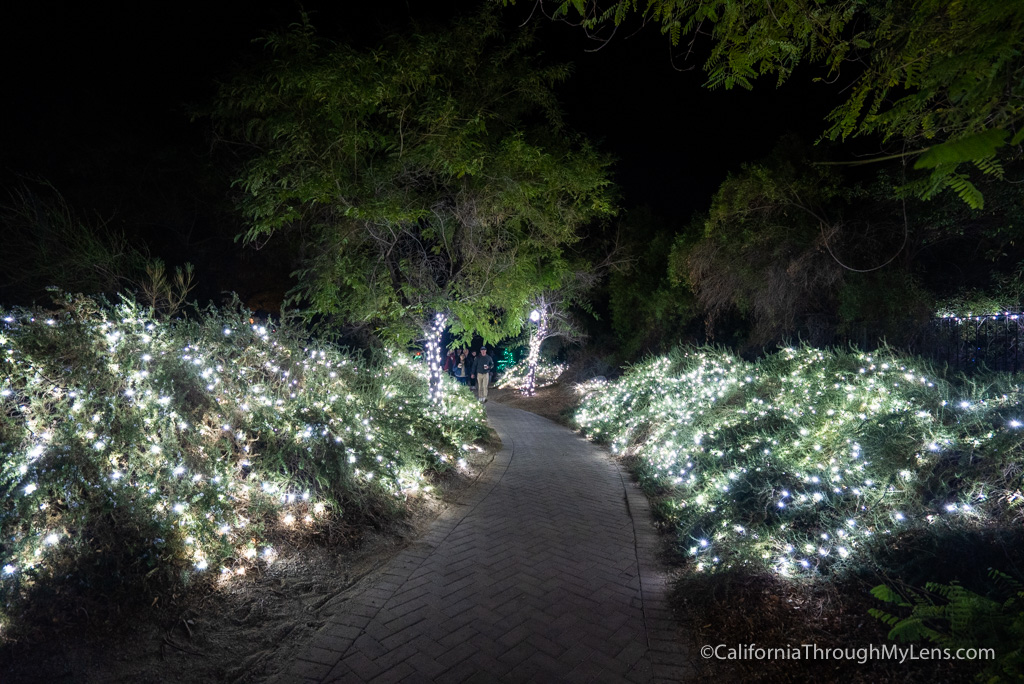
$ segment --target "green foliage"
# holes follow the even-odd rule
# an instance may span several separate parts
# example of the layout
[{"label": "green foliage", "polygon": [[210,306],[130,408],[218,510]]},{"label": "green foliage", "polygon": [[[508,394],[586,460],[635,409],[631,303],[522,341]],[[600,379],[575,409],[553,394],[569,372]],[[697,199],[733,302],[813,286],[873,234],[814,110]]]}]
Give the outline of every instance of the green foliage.
[{"label": "green foliage", "polygon": [[940,300],[936,307],[936,315],[950,317],[964,317],[999,314],[1006,312],[1019,312],[1024,304],[1024,267],[1019,266],[1014,272],[997,276],[994,286],[985,290],[974,289],[962,290],[954,295]]},{"label": "green foliage", "polygon": [[0,564],[0,617],[7,631],[33,611],[76,609],[73,598],[130,597],[140,586],[158,593],[218,572],[225,578],[275,558],[274,539],[325,534],[340,526],[382,525],[402,514],[406,500],[430,486],[423,474],[453,468],[465,444],[484,435],[484,413],[466,391],[451,391],[442,407],[427,404],[425,369],[400,354],[383,353],[377,358],[360,358],[307,338],[301,329],[286,324],[276,331],[249,324],[246,311],[207,311],[194,320],[161,322],[148,309],[127,301],[116,307],[85,298],[67,298],[60,311],[14,310],[0,313]]},{"label": "green foliage", "polygon": [[[984,209],[972,209],[950,194],[925,202],[901,189],[900,169],[883,168],[852,183],[833,166],[819,163],[822,150],[809,151],[797,139],[787,136],[765,160],[744,165],[720,185],[705,216],[698,216],[676,236],[668,260],[668,279],[683,292],[693,292],[696,310],[702,310],[709,338],[754,347],[798,337],[819,345],[833,343],[836,335],[868,345],[882,338],[899,345],[920,334],[920,325],[935,313],[935,300],[948,302],[941,311],[988,313],[992,308],[964,308],[966,301],[1002,300],[996,311],[1016,310],[1021,295],[1018,276],[1007,272],[1020,258],[1017,241],[1024,209],[1023,186],[973,176],[988,200]],[[644,292],[656,291],[649,275]],[[1018,173],[1016,163],[1007,172]]]},{"label": "green foliage", "polygon": [[[994,157],[999,148],[1005,145],[1008,136],[1006,131],[995,129],[990,129],[985,131],[956,140],[944,143],[931,148],[916,160],[914,167],[920,169],[933,169],[942,165],[957,164],[965,161],[976,160],[988,160]],[[1001,175],[1001,171],[990,163],[988,167],[994,174]]]},{"label": "green foliage", "polygon": [[958,172],[957,168],[963,163],[970,162],[982,173],[1002,180],[1004,176],[1003,166],[995,155],[1005,146],[1008,132],[998,129],[989,129],[984,131],[943,143],[929,149],[917,159],[914,165],[915,169],[933,169],[932,177],[924,184],[916,185],[924,189],[922,197],[929,199],[945,188],[949,188],[966,204],[973,209],[979,210],[984,209],[984,197],[981,192],[965,173]]},{"label": "green foliage", "polygon": [[1012,376],[990,376],[973,383],[942,380],[920,362],[886,350],[868,354],[790,347],[752,364],[715,348],[680,349],[633,366],[621,379],[589,393],[574,418],[587,435],[637,459],[642,483],[662,496],[661,515],[675,529],[681,549],[691,557],[695,571],[717,571],[729,568],[769,569],[786,576],[814,573],[831,574],[870,567],[879,549],[912,533],[933,535],[983,524],[1012,529],[1020,525],[1022,476],[1019,464],[1024,446],[1020,409],[1024,395]]},{"label": "green foliage", "polygon": [[[733,310],[749,318],[754,326],[749,343],[762,344],[792,333],[803,316],[833,310],[836,292],[843,281],[844,269],[831,254],[832,245],[844,239],[840,231],[846,199],[853,193],[831,168],[808,163],[806,148],[796,139],[787,136],[764,162],[743,165],[741,172],[726,179],[715,194],[704,222],[676,238],[670,261],[672,278],[691,287],[700,308],[707,314],[709,336],[714,335],[714,320]],[[696,230],[702,230],[703,236],[694,240]]]},{"label": "green foliage", "polygon": [[555,1],[558,17],[576,13],[590,31],[621,23],[634,13],[659,24],[675,46],[686,36],[710,35],[712,43],[705,65],[709,87],[751,88],[756,77],[773,74],[780,85],[803,63],[823,65],[829,73],[820,80],[845,81],[846,99],[830,113],[826,137],[835,141],[853,136],[874,135],[927,151],[920,165],[933,171],[925,187],[917,190],[924,198],[947,186],[973,207],[982,207],[980,192],[960,170],[965,161],[984,167],[994,154],[1017,153],[1006,145],[1018,146],[1024,127],[1024,52],[1020,38],[1024,33],[1024,5],[1018,2],[924,0],[910,3],[903,0],[869,0],[749,2],[731,0],[616,0],[602,8],[586,0]]},{"label": "green foliage", "polygon": [[647,210],[629,212],[621,221],[624,257],[630,261],[629,266],[612,273],[608,283],[610,322],[617,339],[620,358],[633,360],[646,353],[662,351],[679,342],[686,327],[698,314],[693,293],[688,287],[672,280],[669,267],[669,258],[673,251],[675,231]]},{"label": "green foliage", "polygon": [[920,326],[934,315],[934,297],[922,287],[919,281],[906,271],[897,269],[889,269],[861,274],[851,274],[846,277],[838,295],[839,331],[855,336],[859,325],[871,330],[872,336],[887,340],[890,344],[899,345],[908,341],[906,337],[917,333]]},{"label": "green foliage", "polygon": [[885,585],[876,586],[871,592],[875,598],[905,610],[900,616],[881,609],[871,609],[868,613],[891,627],[888,638],[904,642],[928,641],[955,653],[970,649],[991,649],[994,658],[977,658],[986,665],[977,675],[977,681],[991,683],[1024,680],[1024,585],[1004,573],[993,570],[989,573],[994,583],[987,596],[980,595],[954,582],[950,584],[928,583],[923,592],[916,590],[897,591]]},{"label": "green foliage", "polygon": [[317,37],[308,21],[266,39],[268,59],[251,72],[222,85],[211,114],[224,136],[244,142],[252,152],[235,180],[250,227],[245,237],[248,242],[287,231],[301,236],[306,256],[293,297],[303,302],[312,317],[326,315],[377,326],[388,339],[408,341],[421,335],[437,311],[452,315],[452,333],[465,338],[475,333],[491,344],[518,331],[521,314],[531,295],[544,288],[557,288],[567,269],[561,250],[578,239],[578,229],[589,220],[612,213],[606,159],[563,127],[552,88],[569,76],[568,67],[541,65],[529,30],[504,35],[493,12],[486,12],[441,31],[392,37],[376,50],[358,50]]}]

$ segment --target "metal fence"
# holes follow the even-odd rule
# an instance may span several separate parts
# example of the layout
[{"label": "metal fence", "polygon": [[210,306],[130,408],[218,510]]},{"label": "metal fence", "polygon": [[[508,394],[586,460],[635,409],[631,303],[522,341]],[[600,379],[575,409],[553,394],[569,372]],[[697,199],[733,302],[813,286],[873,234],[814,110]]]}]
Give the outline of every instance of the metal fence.
[{"label": "metal fence", "polygon": [[893,347],[928,359],[955,372],[970,373],[983,370],[1017,373],[1024,371],[1024,354],[1021,349],[1021,343],[1024,339],[1024,313],[1007,313],[978,316],[934,318],[926,321],[907,321],[903,324],[883,326],[877,323],[865,322],[841,333],[837,331],[837,321],[830,318],[820,317],[804,321],[799,338],[814,346],[850,346],[866,351],[873,351],[887,343]]},{"label": "metal fence", "polygon": [[919,349],[912,351],[946,365],[955,370],[969,373],[981,369],[1016,373],[1022,370],[1024,363],[1021,352],[1022,327],[1024,323],[1024,313],[1005,313],[1001,314],[959,318],[949,317],[932,320],[923,333]]}]

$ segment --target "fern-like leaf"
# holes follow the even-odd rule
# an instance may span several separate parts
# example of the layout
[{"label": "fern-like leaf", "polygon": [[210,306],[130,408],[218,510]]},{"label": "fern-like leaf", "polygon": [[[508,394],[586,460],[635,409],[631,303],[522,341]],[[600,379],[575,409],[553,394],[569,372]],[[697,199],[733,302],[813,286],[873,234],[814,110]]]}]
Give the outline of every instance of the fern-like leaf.
[{"label": "fern-like leaf", "polygon": [[920,156],[913,167],[917,169],[933,169],[941,165],[949,164],[953,165],[965,162],[974,162],[978,160],[993,157],[999,148],[1005,146],[1008,134],[1005,130],[994,128],[978,133],[951,140],[933,147]]},{"label": "fern-like leaf", "polygon": [[871,595],[880,600],[887,603],[894,603],[903,606],[909,605],[904,602],[902,596],[886,585],[878,585],[870,590]]},{"label": "fern-like leaf", "polygon": [[944,184],[955,192],[967,205],[976,210],[980,210],[984,208],[984,197],[974,184],[970,182],[966,176],[962,174],[951,174],[944,178]]},{"label": "fern-like leaf", "polygon": [[975,160],[974,164],[980,171],[986,175],[992,176],[1000,180],[1004,179],[1004,170],[1002,164],[994,157],[986,158]]}]

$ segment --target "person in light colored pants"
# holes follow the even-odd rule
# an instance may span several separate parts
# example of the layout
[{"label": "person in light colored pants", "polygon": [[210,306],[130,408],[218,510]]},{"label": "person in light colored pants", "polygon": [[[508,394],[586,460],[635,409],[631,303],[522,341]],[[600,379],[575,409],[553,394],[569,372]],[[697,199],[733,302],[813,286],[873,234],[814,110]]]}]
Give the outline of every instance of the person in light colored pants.
[{"label": "person in light colored pants", "polygon": [[487,400],[487,393],[491,370],[494,368],[494,359],[488,355],[486,348],[482,348],[474,363],[473,374],[476,380],[477,390],[477,395],[480,401],[485,403]]}]

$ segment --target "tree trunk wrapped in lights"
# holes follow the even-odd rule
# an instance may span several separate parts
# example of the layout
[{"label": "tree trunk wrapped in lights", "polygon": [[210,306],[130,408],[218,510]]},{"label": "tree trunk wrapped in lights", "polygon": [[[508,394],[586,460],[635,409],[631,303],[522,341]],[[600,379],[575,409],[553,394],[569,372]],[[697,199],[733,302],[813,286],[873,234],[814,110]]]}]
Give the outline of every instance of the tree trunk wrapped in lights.
[{"label": "tree trunk wrapped in lights", "polygon": [[528,372],[523,393],[527,396],[533,396],[535,393],[536,373],[539,362],[541,345],[547,337],[548,321],[546,306],[542,306],[531,313],[530,320],[536,324],[536,328],[532,332],[529,344],[529,351],[527,360],[528,366]]},{"label": "tree trunk wrapped in lights", "polygon": [[574,263],[567,263],[562,270],[561,279],[557,286],[545,288],[532,299],[532,308],[527,325],[533,325],[529,337],[529,350],[527,358],[527,374],[522,391],[527,397],[535,394],[541,347],[546,340],[557,337],[565,344],[580,343],[586,336],[572,313],[572,308],[592,313],[586,298],[601,276],[612,269],[620,268],[617,249],[612,249],[601,263],[594,264],[578,260]]},{"label": "tree trunk wrapped in lights", "polygon": [[439,404],[443,396],[441,354],[441,336],[446,324],[447,318],[443,313],[437,313],[434,318],[433,324],[428,331],[425,346],[425,355],[428,366],[429,392],[429,398],[434,403]]}]

